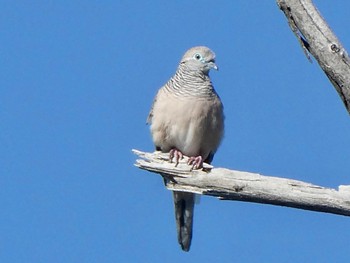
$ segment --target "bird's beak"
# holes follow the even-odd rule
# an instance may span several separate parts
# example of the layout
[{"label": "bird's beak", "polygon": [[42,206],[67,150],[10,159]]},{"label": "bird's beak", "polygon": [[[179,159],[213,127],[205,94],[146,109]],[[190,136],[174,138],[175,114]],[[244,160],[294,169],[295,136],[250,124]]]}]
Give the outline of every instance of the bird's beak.
[{"label": "bird's beak", "polygon": [[218,70],[218,66],[213,62],[211,60],[208,64],[209,68],[212,69]]}]

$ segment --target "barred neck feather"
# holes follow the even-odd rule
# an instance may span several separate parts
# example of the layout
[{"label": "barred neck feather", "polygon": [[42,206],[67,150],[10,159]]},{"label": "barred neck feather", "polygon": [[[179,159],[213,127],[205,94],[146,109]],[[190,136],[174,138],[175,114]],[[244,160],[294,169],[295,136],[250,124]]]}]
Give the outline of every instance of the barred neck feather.
[{"label": "barred neck feather", "polygon": [[208,98],[212,97],[216,95],[215,91],[208,75],[200,71],[191,69],[184,64],[180,64],[175,74],[164,86],[165,90],[173,94],[178,97],[189,97],[204,98]]}]

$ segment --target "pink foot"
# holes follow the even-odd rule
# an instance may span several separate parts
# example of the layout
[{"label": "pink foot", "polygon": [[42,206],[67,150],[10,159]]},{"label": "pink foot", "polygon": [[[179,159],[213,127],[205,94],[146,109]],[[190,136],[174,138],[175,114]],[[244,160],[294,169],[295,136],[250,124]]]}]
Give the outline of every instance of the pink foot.
[{"label": "pink foot", "polygon": [[170,162],[172,162],[174,158],[175,160],[175,168],[179,163],[179,159],[180,161],[183,157],[183,153],[175,148],[173,149],[171,149],[169,153],[169,158]]},{"label": "pink foot", "polygon": [[198,156],[194,157],[190,157],[187,164],[192,165],[192,169],[198,169],[203,167],[203,160],[202,156]]}]

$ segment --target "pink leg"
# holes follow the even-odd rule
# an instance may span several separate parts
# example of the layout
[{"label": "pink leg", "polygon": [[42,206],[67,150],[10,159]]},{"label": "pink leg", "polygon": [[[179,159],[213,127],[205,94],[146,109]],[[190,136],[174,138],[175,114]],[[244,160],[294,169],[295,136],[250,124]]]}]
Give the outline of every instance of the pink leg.
[{"label": "pink leg", "polygon": [[192,165],[192,169],[199,169],[203,167],[203,160],[202,156],[198,156],[194,157],[190,157],[187,164]]},{"label": "pink leg", "polygon": [[170,162],[172,162],[174,158],[175,160],[175,168],[178,164],[180,159],[181,160],[183,157],[183,153],[175,148],[174,148],[170,150],[169,154],[169,158]]}]

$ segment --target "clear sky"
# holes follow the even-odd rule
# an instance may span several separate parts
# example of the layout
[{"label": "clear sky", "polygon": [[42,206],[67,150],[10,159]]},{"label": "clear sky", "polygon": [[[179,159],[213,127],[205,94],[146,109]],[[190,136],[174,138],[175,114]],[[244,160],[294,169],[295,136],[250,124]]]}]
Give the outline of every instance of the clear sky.
[{"label": "clear sky", "polygon": [[[350,119],[338,95],[316,62],[309,63],[287,25],[284,15],[273,1],[156,1],[1,1],[0,6],[0,147],[0,263],[43,262],[310,262],[347,262],[350,255],[350,218],[346,217],[287,208],[247,203],[223,201],[204,196],[195,210],[194,234],[191,251],[184,254],[177,243],[171,194],[164,187],[160,176],[133,167],[135,157],[131,152],[132,148],[154,151],[146,120],[155,93],[173,74],[183,53],[192,46],[206,45],[216,52],[219,72],[211,72],[212,80],[225,105],[226,123],[225,138],[213,162],[214,166],[296,179],[334,188],[342,184],[350,184]],[[316,4],[345,47],[350,48],[349,17],[350,1],[318,1]]]}]

